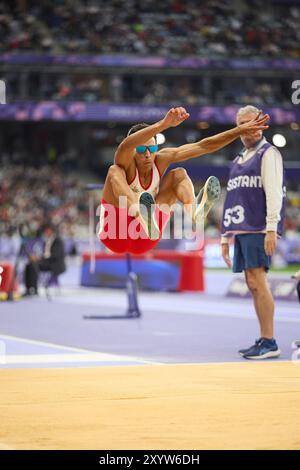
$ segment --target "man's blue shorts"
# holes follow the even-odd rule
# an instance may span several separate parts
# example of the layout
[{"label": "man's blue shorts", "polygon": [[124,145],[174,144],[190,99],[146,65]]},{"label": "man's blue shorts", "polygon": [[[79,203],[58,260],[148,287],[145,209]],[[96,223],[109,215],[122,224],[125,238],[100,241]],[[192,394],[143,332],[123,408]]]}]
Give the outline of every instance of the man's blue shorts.
[{"label": "man's blue shorts", "polygon": [[264,248],[264,242],[265,234],[261,233],[249,233],[247,234],[241,234],[235,236],[234,252],[233,267],[233,272],[241,272],[246,269],[260,267],[264,267],[267,272],[270,266],[271,261],[271,257],[266,255]]}]

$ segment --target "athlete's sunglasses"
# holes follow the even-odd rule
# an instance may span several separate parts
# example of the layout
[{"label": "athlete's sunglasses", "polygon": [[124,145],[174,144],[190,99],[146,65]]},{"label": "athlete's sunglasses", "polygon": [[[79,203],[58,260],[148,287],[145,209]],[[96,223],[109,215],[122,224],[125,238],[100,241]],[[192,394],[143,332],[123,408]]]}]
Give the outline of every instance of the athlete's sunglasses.
[{"label": "athlete's sunglasses", "polygon": [[136,147],[136,152],[141,154],[145,153],[147,149],[148,149],[150,153],[153,153],[158,151],[158,145],[154,145],[146,146],[141,145]]}]

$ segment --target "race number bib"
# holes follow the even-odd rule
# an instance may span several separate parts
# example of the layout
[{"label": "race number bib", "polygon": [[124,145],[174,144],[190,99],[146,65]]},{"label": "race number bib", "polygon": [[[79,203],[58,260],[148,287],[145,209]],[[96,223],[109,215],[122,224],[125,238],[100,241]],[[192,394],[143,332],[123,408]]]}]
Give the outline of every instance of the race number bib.
[{"label": "race number bib", "polygon": [[225,227],[229,227],[232,223],[238,225],[236,224],[240,224],[245,221],[244,208],[240,205],[238,205],[231,208],[226,209],[224,216],[224,220],[223,222]]}]

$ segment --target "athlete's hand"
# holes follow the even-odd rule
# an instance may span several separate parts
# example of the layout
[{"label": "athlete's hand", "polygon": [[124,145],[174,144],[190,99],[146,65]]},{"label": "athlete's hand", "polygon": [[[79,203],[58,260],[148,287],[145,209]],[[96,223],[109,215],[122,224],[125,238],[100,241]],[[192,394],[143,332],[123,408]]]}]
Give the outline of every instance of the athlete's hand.
[{"label": "athlete's hand", "polygon": [[178,126],[190,116],[185,109],[186,108],[180,107],[176,107],[178,108],[174,108],[170,109],[163,119],[162,121],[165,128],[174,127]]},{"label": "athlete's hand", "polygon": [[266,255],[271,256],[275,253],[276,248],[277,244],[277,235],[275,231],[269,231],[271,232],[267,232],[267,233],[264,240],[264,247]]},{"label": "athlete's hand", "polygon": [[222,249],[222,255],[223,259],[226,264],[228,268],[230,268],[232,267],[232,263],[229,254],[229,243],[224,243],[221,245]]},{"label": "athlete's hand", "polygon": [[262,115],[262,111],[260,111],[255,118],[250,121],[249,121],[238,126],[240,130],[240,133],[244,135],[256,133],[258,131],[263,131],[269,128],[267,124],[270,118],[271,117],[267,114]]}]

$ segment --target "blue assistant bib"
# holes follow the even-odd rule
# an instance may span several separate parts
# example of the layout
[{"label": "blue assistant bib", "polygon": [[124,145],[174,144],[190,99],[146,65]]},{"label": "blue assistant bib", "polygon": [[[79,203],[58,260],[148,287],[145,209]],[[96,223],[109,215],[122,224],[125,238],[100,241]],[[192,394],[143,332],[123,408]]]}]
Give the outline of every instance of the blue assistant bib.
[{"label": "blue assistant bib", "polygon": [[[237,232],[257,232],[266,230],[266,217],[267,213],[266,204],[266,196],[262,185],[261,168],[262,158],[266,150],[271,147],[271,143],[266,143],[260,147],[252,157],[244,163],[238,163],[240,157],[238,155],[232,163],[227,188],[227,192],[224,207],[222,226],[222,234]],[[283,180],[283,197],[280,218],[277,228],[278,234],[282,236],[284,220],[285,198],[286,189],[285,188],[285,174]]]}]

